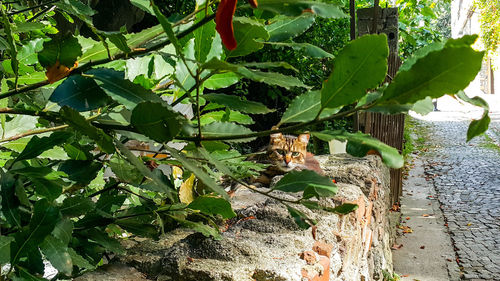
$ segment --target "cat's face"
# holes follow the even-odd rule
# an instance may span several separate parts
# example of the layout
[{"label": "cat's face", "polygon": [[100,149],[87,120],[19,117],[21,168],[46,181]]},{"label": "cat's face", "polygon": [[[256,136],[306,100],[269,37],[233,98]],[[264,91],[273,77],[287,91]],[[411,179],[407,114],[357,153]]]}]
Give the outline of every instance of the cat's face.
[{"label": "cat's face", "polygon": [[284,135],[280,133],[270,135],[270,143],[268,149],[268,156],[275,166],[281,170],[287,172],[297,167],[302,167],[305,165],[306,149],[309,139],[309,134],[301,134],[297,136]]}]

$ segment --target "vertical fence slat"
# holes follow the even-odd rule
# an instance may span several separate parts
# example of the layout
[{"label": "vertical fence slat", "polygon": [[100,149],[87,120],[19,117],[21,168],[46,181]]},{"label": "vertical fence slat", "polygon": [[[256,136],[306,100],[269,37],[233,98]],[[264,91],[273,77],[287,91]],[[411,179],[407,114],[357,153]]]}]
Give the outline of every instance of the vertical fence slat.
[{"label": "vertical fence slat", "polygon": [[[382,9],[378,7],[377,13],[374,13],[374,8],[362,9],[358,9],[358,32],[359,36],[366,34],[373,30],[372,25],[377,24],[376,30],[380,33],[385,33],[388,37],[388,41],[390,52],[388,60],[388,69],[387,76],[384,82],[390,82],[397,72],[401,64],[398,54],[398,12],[397,8],[392,8]],[[355,126],[364,132],[397,149],[401,152],[403,147],[404,114],[392,115],[386,115],[379,113],[364,112],[359,114]],[[402,169],[391,169],[390,173],[391,177],[391,204],[397,203],[402,193]],[[377,14],[377,20],[373,19],[373,14]]]}]

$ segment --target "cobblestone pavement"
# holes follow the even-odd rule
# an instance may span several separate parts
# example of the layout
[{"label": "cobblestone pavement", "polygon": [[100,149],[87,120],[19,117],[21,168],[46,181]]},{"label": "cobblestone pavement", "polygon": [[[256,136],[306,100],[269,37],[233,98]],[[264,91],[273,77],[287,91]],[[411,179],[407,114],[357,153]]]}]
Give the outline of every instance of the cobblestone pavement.
[{"label": "cobblestone pavement", "polygon": [[[500,280],[500,151],[487,147],[488,141],[483,137],[479,137],[466,144],[466,132],[470,121],[420,121],[422,125],[427,126],[429,139],[427,137],[428,150],[424,158],[425,178],[433,183],[451,236],[464,279],[469,280]],[[492,121],[492,127],[500,127],[500,123]],[[451,120],[461,120],[458,118],[451,118]]]}]

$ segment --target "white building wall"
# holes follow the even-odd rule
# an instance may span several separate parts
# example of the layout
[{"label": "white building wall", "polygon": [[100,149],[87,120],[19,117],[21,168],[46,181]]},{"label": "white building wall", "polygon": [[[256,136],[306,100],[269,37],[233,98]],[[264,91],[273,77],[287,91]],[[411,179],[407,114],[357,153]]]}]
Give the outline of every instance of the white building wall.
[{"label": "white building wall", "polygon": [[[480,25],[479,21],[480,11],[473,8],[473,0],[453,0],[451,4],[451,25],[452,37],[455,38],[470,34],[476,34],[480,35]],[[491,56],[494,69],[494,92],[500,95],[500,54],[499,56],[500,49],[497,53]],[[470,94],[478,93],[481,90],[482,86],[486,84],[485,82],[481,83],[479,76],[473,81],[467,89]],[[474,47],[478,49],[484,49],[484,45],[479,39]],[[486,77],[486,73],[484,73],[482,77]],[[487,67],[483,67],[483,69],[487,69]]]}]

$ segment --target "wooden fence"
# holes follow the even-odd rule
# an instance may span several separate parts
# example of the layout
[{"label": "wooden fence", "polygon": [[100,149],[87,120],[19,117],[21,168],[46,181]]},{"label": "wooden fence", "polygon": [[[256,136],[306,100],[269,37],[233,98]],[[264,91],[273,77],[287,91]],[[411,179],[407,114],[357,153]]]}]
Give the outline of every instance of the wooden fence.
[{"label": "wooden fence", "polygon": [[[398,56],[398,13],[397,8],[384,9],[377,7],[378,11],[376,13],[373,8],[358,10],[358,32],[359,36],[370,33],[387,33],[390,53],[388,60],[388,71],[385,82],[390,82],[397,72],[401,64],[401,61]],[[397,149],[401,152],[403,147],[403,138],[405,114],[389,115],[378,113],[365,112],[357,115],[355,125],[355,129],[367,133],[385,143]],[[402,169],[390,169],[391,179],[390,185],[391,189],[391,204],[399,203],[399,199],[402,194]],[[377,18],[374,22],[374,14]]]}]

